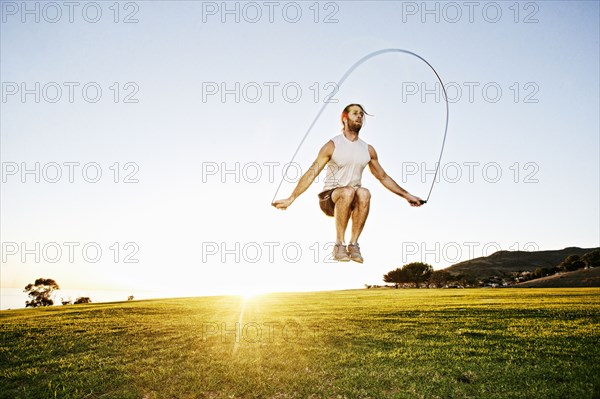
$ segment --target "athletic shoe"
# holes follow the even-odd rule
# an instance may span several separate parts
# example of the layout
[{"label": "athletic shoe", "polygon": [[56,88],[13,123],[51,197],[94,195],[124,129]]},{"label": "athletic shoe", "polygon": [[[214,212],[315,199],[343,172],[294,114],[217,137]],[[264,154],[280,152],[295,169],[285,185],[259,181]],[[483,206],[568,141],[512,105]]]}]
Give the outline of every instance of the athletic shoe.
[{"label": "athletic shoe", "polygon": [[363,263],[364,260],[361,254],[359,245],[360,244],[356,243],[354,244],[350,244],[347,246],[347,250],[351,260],[359,263]]},{"label": "athletic shoe", "polygon": [[341,244],[335,244],[333,251],[333,259],[337,261],[345,262],[350,261],[350,257],[346,249],[345,245]]}]

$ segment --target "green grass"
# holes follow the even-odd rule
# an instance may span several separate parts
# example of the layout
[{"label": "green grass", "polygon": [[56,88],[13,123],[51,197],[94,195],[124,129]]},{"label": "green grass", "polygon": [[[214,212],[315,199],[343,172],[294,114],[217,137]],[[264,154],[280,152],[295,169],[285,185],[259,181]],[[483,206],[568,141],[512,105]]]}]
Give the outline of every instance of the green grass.
[{"label": "green grass", "polygon": [[[600,289],[544,289],[402,290],[384,289],[309,293],[270,294],[244,300],[238,297],[213,297],[157,300],[6,311],[0,312],[0,398],[106,398],[131,399],[179,398],[591,398],[600,398]],[[233,332],[240,319],[240,335]]]}]

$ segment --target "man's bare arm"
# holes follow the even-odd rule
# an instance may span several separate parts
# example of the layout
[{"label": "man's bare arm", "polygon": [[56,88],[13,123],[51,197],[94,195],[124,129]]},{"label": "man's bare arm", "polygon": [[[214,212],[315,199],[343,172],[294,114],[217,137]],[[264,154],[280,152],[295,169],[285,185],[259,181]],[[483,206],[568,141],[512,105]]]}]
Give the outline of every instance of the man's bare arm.
[{"label": "man's bare arm", "polygon": [[275,201],[271,204],[276,208],[284,210],[288,207],[303,193],[307,190],[315,179],[320,173],[332,157],[333,151],[335,147],[333,142],[330,139],[320,150],[316,159],[308,170],[303,175],[300,179],[291,196],[286,199],[278,200]]},{"label": "man's bare arm", "polygon": [[386,173],[381,165],[380,165],[376,151],[371,145],[368,146],[369,152],[371,159],[369,163],[369,168],[372,174],[389,190],[407,200],[411,206],[419,206],[425,202],[418,197],[414,196],[400,186]]}]

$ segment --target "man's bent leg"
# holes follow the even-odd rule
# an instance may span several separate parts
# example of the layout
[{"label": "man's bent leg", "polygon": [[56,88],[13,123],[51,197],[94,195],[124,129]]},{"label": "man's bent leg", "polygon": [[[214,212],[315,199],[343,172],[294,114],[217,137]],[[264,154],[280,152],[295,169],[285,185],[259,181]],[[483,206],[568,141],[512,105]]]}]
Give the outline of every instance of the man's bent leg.
[{"label": "man's bent leg", "polygon": [[352,259],[358,262],[362,263],[363,259],[357,243],[360,235],[364,227],[370,208],[370,193],[368,189],[360,187],[356,191],[354,201],[354,208],[351,215],[352,219],[352,229],[350,243],[348,250]]},{"label": "man's bent leg", "polygon": [[339,187],[334,190],[332,194],[332,199],[335,204],[334,214],[336,226],[336,244],[343,244],[345,241],[345,234],[351,214],[352,206],[355,196],[355,190],[350,187]]},{"label": "man's bent leg", "polygon": [[354,201],[354,208],[351,215],[352,219],[352,229],[350,243],[356,243],[364,227],[367,218],[369,213],[370,205],[370,200],[371,196],[369,190],[361,187],[356,190]]}]

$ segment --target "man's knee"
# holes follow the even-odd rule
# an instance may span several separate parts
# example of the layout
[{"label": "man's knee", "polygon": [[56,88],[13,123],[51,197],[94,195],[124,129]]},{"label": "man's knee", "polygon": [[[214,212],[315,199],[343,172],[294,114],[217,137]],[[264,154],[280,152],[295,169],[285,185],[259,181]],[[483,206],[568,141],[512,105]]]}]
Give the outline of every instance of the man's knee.
[{"label": "man's knee", "polygon": [[357,189],[355,194],[357,202],[360,204],[368,204],[370,201],[371,195],[369,190],[365,188],[361,187]]},{"label": "man's knee", "polygon": [[345,202],[350,202],[354,200],[355,194],[355,190],[351,187],[338,187],[340,188],[336,188],[332,196],[332,199],[336,202],[340,200],[344,201]]}]

